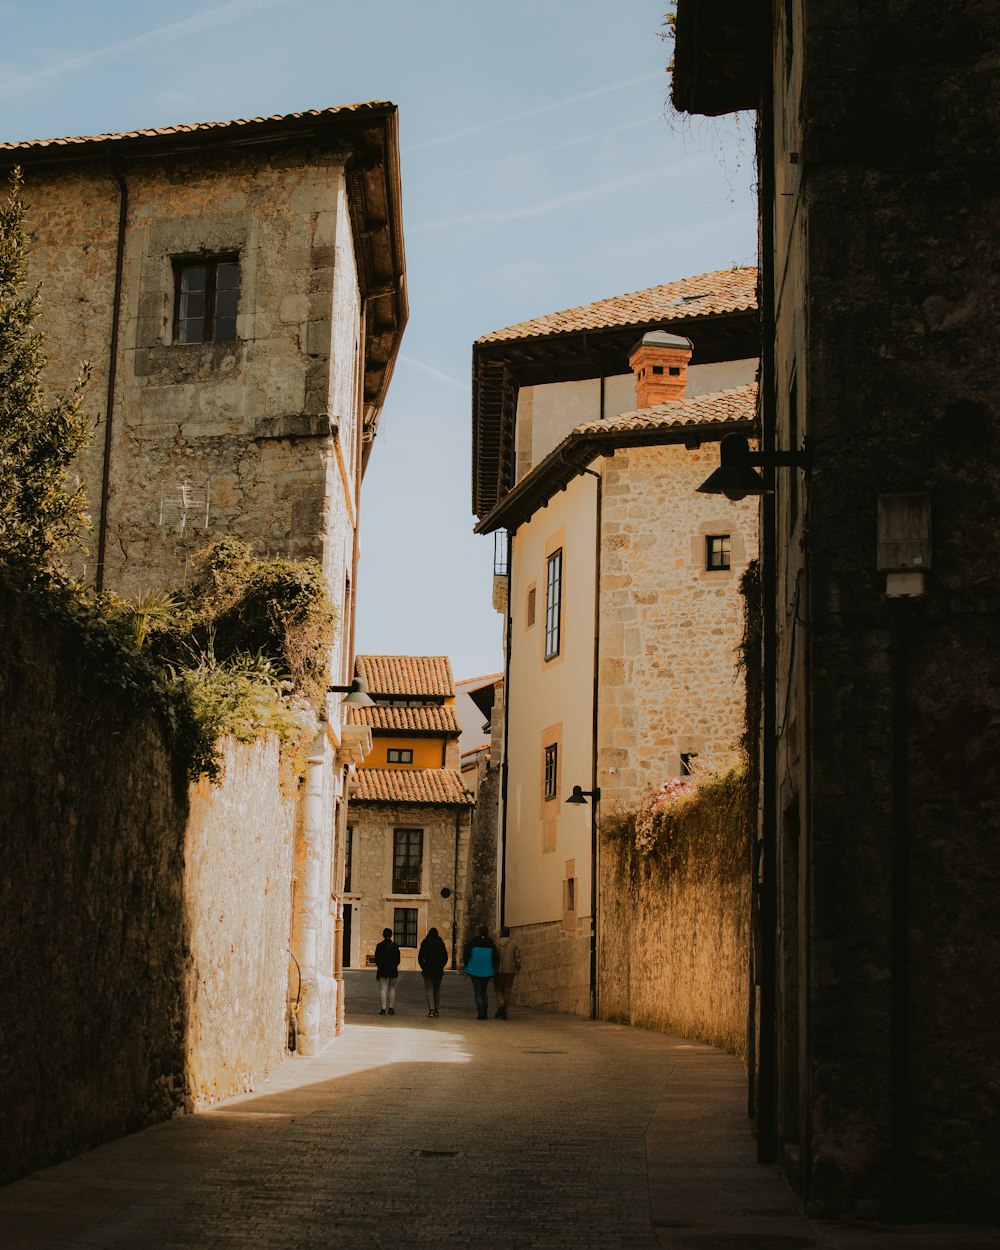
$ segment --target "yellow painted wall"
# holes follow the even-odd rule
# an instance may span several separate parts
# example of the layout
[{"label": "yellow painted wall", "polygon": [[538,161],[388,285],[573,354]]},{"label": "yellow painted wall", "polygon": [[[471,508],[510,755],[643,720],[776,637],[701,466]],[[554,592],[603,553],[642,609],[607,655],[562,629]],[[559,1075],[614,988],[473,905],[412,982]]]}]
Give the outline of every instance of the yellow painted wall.
[{"label": "yellow painted wall", "polygon": [[[439,768],[443,767],[445,738],[419,738],[387,735],[374,738],[372,752],[363,759],[362,767],[373,768],[386,767]],[[412,750],[413,758],[411,764],[388,764],[387,753],[389,748],[399,748]]]},{"label": "yellow painted wall", "polygon": [[[595,480],[587,475],[576,479],[514,534],[511,567],[512,636],[509,691],[506,896],[505,921],[514,926],[563,921],[568,860],[576,883],[576,921],[590,915],[591,806],[566,806],[573,784],[590,790],[592,775],[592,710],[594,643]],[[563,548],[563,593],[561,650],[556,660],[544,661],[546,559],[553,546]],[[546,741],[559,739],[558,797],[543,800],[544,748]],[[535,624],[527,625],[526,603],[530,586],[535,585]]]}]

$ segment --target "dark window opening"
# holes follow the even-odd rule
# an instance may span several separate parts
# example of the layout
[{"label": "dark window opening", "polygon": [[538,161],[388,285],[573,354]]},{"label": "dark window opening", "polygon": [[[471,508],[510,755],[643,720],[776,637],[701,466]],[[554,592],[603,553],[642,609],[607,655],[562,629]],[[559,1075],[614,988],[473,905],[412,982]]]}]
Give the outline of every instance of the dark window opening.
[{"label": "dark window opening", "polygon": [[680,367],[671,366],[673,367],[669,367],[669,376],[680,376],[681,371]]},{"label": "dark window opening", "polygon": [[183,344],[207,342],[229,342],[237,340],[236,323],[240,289],[238,257],[227,256],[193,261],[175,261],[175,299],[174,330],[175,342]]},{"label": "dark window opening", "polygon": [[576,878],[568,878],[566,881],[566,912],[575,912],[576,908]]},{"label": "dark window opening", "polygon": [[413,753],[412,749],[388,748],[387,753],[387,759],[388,763],[407,764],[412,763],[413,757]]},{"label": "dark window opening", "polygon": [[353,826],[347,826],[345,836],[344,875],[344,893],[352,892],[353,831]]},{"label": "dark window opening", "polygon": [[536,589],[533,585],[527,592],[526,619],[526,628],[532,628],[535,622],[536,606]]},{"label": "dark window opening", "polygon": [[548,557],[546,587],[545,660],[551,659],[559,654],[561,642],[561,592],[563,552],[561,548]]},{"label": "dark window opening", "polygon": [[397,894],[416,894],[420,892],[422,859],[423,830],[411,828],[394,829],[393,872],[392,893]]},{"label": "dark window opening", "polygon": [[653,365],[652,369],[653,374],[662,375],[664,371],[663,366]]},{"label": "dark window opening", "polygon": [[417,947],[418,909],[414,908],[394,908],[394,938],[398,946],[413,948]]},{"label": "dark window opening", "polygon": [[694,762],[698,759],[697,753],[680,753],[680,772],[682,776],[688,776],[693,774],[695,765]]},{"label": "dark window opening", "polygon": [[706,569],[710,571],[727,570],[731,569],[731,535],[706,535]]},{"label": "dark window opening", "polygon": [[558,744],[552,744],[545,747],[544,752],[544,798],[548,800],[557,798],[558,789]]}]

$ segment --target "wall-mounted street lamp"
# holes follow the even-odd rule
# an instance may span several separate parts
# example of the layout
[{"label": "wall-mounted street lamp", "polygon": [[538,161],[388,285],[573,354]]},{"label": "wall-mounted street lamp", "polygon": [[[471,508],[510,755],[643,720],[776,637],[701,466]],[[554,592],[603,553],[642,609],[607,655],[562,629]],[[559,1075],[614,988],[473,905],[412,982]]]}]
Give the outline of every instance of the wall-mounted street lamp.
[{"label": "wall-mounted street lamp", "polygon": [[574,785],[570,797],[565,800],[566,804],[581,805],[585,805],[588,797],[592,799],[595,803],[599,801],[601,796],[601,792],[599,787],[595,787],[593,790],[585,791],[578,785]]},{"label": "wall-mounted street lamp", "polygon": [[349,685],[328,685],[328,692],[333,693],[341,693],[345,695],[340,706],[357,707],[369,707],[375,705],[375,701],[368,695],[366,684],[362,678],[358,677]]},{"label": "wall-mounted street lamp", "polygon": [[724,435],[720,442],[720,466],[696,490],[701,493],[722,494],[732,501],[738,501],[749,495],[765,495],[774,493],[753,466],[774,467],[788,466],[806,469],[811,467],[811,449],[805,441],[801,450],[768,452],[750,450],[747,438],[738,432]]}]

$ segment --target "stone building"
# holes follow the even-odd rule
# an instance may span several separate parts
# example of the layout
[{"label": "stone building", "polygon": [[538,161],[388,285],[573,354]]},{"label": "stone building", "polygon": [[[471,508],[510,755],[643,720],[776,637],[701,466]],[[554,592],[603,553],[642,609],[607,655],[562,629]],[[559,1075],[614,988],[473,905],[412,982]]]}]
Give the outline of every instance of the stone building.
[{"label": "stone building", "polygon": [[996,1047],[1000,946],[995,899],[1000,860],[1000,654],[995,641],[1000,553],[996,402],[1000,372],[994,336],[998,202],[990,160],[1000,122],[997,7],[961,0],[947,4],[846,5],[835,0],[787,0],[754,6],[718,0],[679,0],[673,97],[677,108],[702,115],[757,108],[761,258],[761,439],[775,493],[761,499],[763,620],[759,1039],[754,1074],[761,1158],[780,1160],[814,1212],[855,1212],[903,1217],[994,1218],[1000,1198],[1000,1064]]},{"label": "stone building", "polygon": [[[495,580],[494,601],[506,618],[502,785],[500,799],[500,920],[513,928],[524,955],[517,991],[522,1002],[584,1014],[601,1013],[600,851],[593,803],[628,804],[668,778],[722,763],[735,750],[742,724],[742,690],[736,679],[734,650],[743,629],[738,575],[756,553],[756,509],[751,505],[736,509],[694,492],[727,432],[750,431],[755,404],[756,270],[738,269],[706,274],[542,318],[484,336],[474,347],[474,502],[480,533],[507,531],[506,551]],[[591,800],[566,804],[576,787]]]},{"label": "stone building", "polygon": [[352,722],[369,730],[373,741],[351,784],[346,847],[344,965],[362,968],[373,961],[373,953],[385,927],[391,928],[402,951],[402,969],[416,969],[417,948],[430,927],[436,927],[449,949],[453,968],[464,936],[471,813],[475,798],[464,788],[459,757],[460,724],[455,711],[455,688],[447,656],[357,656],[357,675],[363,680],[375,706],[351,708]]},{"label": "stone building", "polygon": [[[51,389],[66,388],[86,359],[93,369],[88,401],[98,418],[95,438],[79,464],[94,520],[93,543],[76,571],[98,586],[129,596],[183,586],[192,553],[225,534],[245,540],[261,553],[314,558],[323,566],[341,622],[328,669],[332,683],[342,683],[353,668],[354,599],[361,484],[407,315],[395,105],[371,103],[268,118],[188,125],[118,134],[0,145],[0,165],[22,167],[31,239],[31,274],[40,284]],[[317,1050],[335,1033],[340,1008],[337,881],[340,869],[333,830],[343,830],[345,772],[366,748],[365,736],[345,735],[337,708],[321,709],[300,801],[293,879],[280,886],[294,896],[290,949],[301,974],[298,1017],[300,1049]]]}]

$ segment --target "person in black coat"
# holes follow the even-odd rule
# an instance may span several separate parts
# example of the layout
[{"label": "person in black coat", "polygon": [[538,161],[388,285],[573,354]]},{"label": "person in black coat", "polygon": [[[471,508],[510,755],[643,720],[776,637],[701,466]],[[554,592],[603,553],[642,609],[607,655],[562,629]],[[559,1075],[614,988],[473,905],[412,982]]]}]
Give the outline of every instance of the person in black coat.
[{"label": "person in black coat", "polygon": [[427,1001],[429,1017],[439,1017],[440,997],[443,974],[448,962],[447,948],[437,929],[432,926],[419,947],[417,958],[423,977]]},{"label": "person in black coat", "polygon": [[376,969],[376,975],[380,989],[381,1001],[380,1015],[395,1015],[394,1003],[400,958],[400,949],[393,939],[393,930],[387,927],[383,931],[383,940],[377,944],[374,954]]}]

